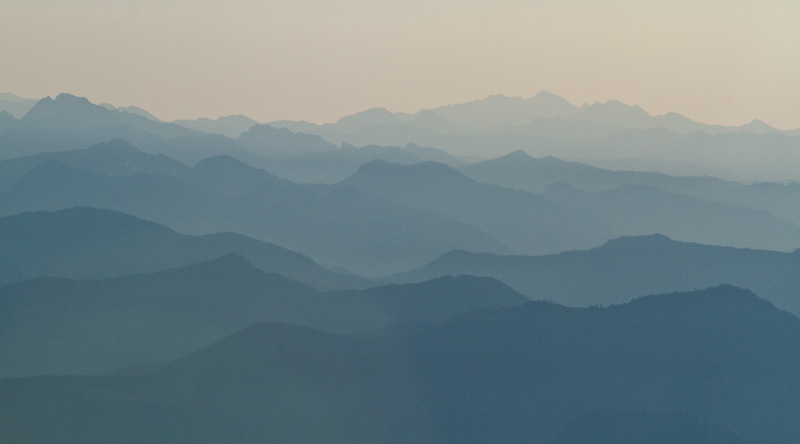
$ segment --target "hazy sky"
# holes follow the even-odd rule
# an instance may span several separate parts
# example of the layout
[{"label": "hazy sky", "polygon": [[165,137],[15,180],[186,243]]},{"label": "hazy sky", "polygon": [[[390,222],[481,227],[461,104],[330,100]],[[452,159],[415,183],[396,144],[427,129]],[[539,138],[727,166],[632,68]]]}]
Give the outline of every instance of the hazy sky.
[{"label": "hazy sky", "polygon": [[611,99],[639,105],[652,114],[674,111],[706,123],[739,124],[758,118],[782,129],[800,128],[800,3],[796,0],[614,0],[610,1],[582,0],[402,0],[2,0],[0,19],[0,90],[35,98],[67,92],[120,106],[139,105],[165,120],[244,113],[260,121],[286,119],[325,122],[372,107],[409,112],[445,104],[470,101],[496,93],[526,97],[546,89],[578,105]]}]

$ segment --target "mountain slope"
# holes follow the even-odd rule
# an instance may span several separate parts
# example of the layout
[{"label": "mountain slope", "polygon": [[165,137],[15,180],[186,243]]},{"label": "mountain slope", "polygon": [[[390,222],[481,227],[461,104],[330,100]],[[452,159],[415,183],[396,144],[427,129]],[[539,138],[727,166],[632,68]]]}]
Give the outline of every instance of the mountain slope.
[{"label": "mountain slope", "polygon": [[575,251],[545,256],[502,256],[454,251],[419,269],[388,278],[391,282],[413,282],[443,275],[469,274],[494,277],[533,299],[547,299],[558,303],[575,306],[623,303],[639,295],[691,290],[726,283],[751,289],[780,308],[800,316],[800,254],[713,246],[675,241],[661,235],[619,238],[600,247],[584,251]]},{"label": "mountain slope", "polygon": [[219,134],[234,139],[252,127],[258,124],[258,122],[244,115],[238,115],[224,116],[217,119],[200,118],[195,120],[177,120],[172,123],[194,130],[214,134]]},{"label": "mountain slope", "polygon": [[221,208],[222,203],[217,198],[201,188],[182,182],[175,178],[154,174],[137,174],[126,176],[105,176],[71,168],[56,159],[37,166],[0,194],[0,215],[9,215],[30,211],[53,211],[79,206],[87,206],[112,209],[173,226],[184,221],[183,231],[188,231],[185,226],[191,222],[193,228],[204,225],[208,216]]},{"label": "mountain slope", "polygon": [[459,168],[461,172],[477,181],[517,189],[540,193],[545,190],[547,186],[558,183],[564,183],[584,191],[604,191],[626,185],[644,185],[662,188],[668,191],[695,196],[708,195],[720,190],[740,187],[740,184],[709,177],[676,177],[654,172],[624,171],[616,171],[604,169],[576,162],[565,161],[554,157],[534,158],[521,149],[501,157],[472,164]]},{"label": "mountain slope", "polygon": [[322,152],[337,149],[335,145],[325,141],[319,136],[301,133],[296,133],[283,128],[274,128],[268,125],[254,125],[237,137],[236,143],[259,155],[270,157],[283,158],[303,154]]},{"label": "mountain slope", "polygon": [[196,132],[176,125],[154,121],[136,114],[108,109],[91,103],[85,98],[62,93],[54,99],[47,97],[39,101],[19,120],[22,126],[61,129],[88,129],[93,126],[120,125],[147,132],[164,137],[189,136],[197,134]]},{"label": "mountain slope", "polygon": [[367,286],[366,281],[350,276],[337,274],[324,269],[305,256],[268,243],[232,233],[222,233],[198,236],[191,236],[179,234],[164,226],[118,212],[93,208],[73,208],[55,212],[35,212],[0,218],[0,260],[4,265],[0,270],[0,285],[41,276],[52,276],[76,279],[105,278],[123,275],[146,273],[179,267],[233,253],[239,254],[263,271],[279,274],[321,289],[357,288]]},{"label": "mountain slope", "polygon": [[18,119],[25,115],[37,102],[37,100],[19,97],[11,93],[0,93],[0,113],[6,112]]},{"label": "mountain slope", "polygon": [[484,99],[466,103],[442,106],[432,110],[447,120],[461,125],[482,128],[491,128],[509,124],[516,125],[528,123],[538,118],[563,117],[574,113],[578,108],[563,99],[545,91],[543,91],[528,99],[524,99],[520,97],[510,97],[499,94],[490,96]]},{"label": "mountain slope", "polygon": [[[145,433],[150,443],[217,442],[231,431],[239,442],[449,442],[566,443],[572,435],[603,433],[613,421],[642,432],[675,423],[685,428],[671,431],[689,442],[735,443],[748,442],[795,443],[800,435],[797,374],[800,370],[800,321],[743,290],[725,286],[696,292],[646,297],[625,305],[606,308],[574,309],[543,303],[467,314],[437,327],[408,335],[368,337],[337,336],[283,324],[257,324],[176,361],[99,378],[42,378],[0,381],[0,417],[7,421],[14,436],[35,436],[43,442],[56,442],[45,437],[59,430],[58,442],[77,442],[102,430],[123,440]],[[606,423],[594,424],[600,411],[612,411]],[[86,421],[102,411],[102,421]],[[144,414],[143,404],[157,414]],[[175,430],[190,430],[183,436]]]},{"label": "mountain slope", "polygon": [[162,155],[153,155],[142,152],[123,139],[114,139],[108,142],[99,144],[83,149],[43,153],[0,161],[0,191],[4,190],[37,166],[52,160],[57,160],[72,168],[79,169],[98,174],[110,176],[130,175],[140,173],[158,174],[172,176],[187,168],[184,164]]},{"label": "mountain slope", "polygon": [[517,189],[540,193],[550,185],[564,183],[578,189],[591,192],[606,191],[626,185],[642,185],[660,188],[673,193],[681,194],[712,202],[743,206],[769,212],[780,218],[796,224],[800,223],[800,184],[794,182],[786,184],[764,182],[751,184],[738,183],[707,176],[687,176],[679,177],[653,172],[607,170],[575,162],[570,162],[552,157],[534,158],[520,150],[501,157],[460,167],[459,171],[477,181]]},{"label": "mountain slope", "polygon": [[578,208],[590,212],[605,222],[618,235],[644,235],[654,233],[661,233],[677,240],[717,245],[785,251],[800,247],[800,226],[780,219],[769,213],[741,206],[712,202],[666,191],[652,186],[627,185],[601,192],[587,193],[562,184],[557,184],[547,188],[542,195],[567,208]]},{"label": "mountain slope", "polygon": [[[200,234],[223,231],[237,232],[304,253],[319,261],[372,275],[388,274],[421,265],[452,249],[462,248],[474,251],[509,252],[502,244],[474,227],[429,210],[413,209],[373,198],[357,191],[300,185],[273,179],[265,172],[248,167],[230,158],[206,161],[174,177],[151,174],[136,174],[128,176],[104,176],[71,168],[57,161],[41,164],[0,194],[0,214],[9,215],[27,211],[58,210],[76,206],[89,206],[120,211],[163,224],[187,234]],[[245,175],[255,177],[255,181],[243,181]]]},{"label": "mountain slope", "polygon": [[5,358],[0,365],[2,377],[50,374],[96,374],[127,366],[140,365],[175,358],[256,322],[287,322],[315,327],[334,332],[354,332],[383,328],[399,323],[422,325],[446,319],[471,310],[521,305],[528,299],[495,280],[471,277],[443,278],[420,284],[378,287],[363,291],[344,291],[324,293],[276,274],[267,274],[249,264],[240,256],[231,254],[207,262],[150,274],[131,275],[101,280],[74,281],[57,278],[40,278],[0,287],[0,352]]},{"label": "mountain slope", "polygon": [[514,248],[516,252],[532,254],[554,252],[597,245],[607,236],[606,227],[589,213],[578,209],[573,211],[560,206],[538,195],[475,182],[444,164],[429,162],[408,166],[373,161],[364,165],[353,175],[335,186],[342,189],[356,189],[366,194],[405,206],[422,208],[435,211],[476,227]]}]

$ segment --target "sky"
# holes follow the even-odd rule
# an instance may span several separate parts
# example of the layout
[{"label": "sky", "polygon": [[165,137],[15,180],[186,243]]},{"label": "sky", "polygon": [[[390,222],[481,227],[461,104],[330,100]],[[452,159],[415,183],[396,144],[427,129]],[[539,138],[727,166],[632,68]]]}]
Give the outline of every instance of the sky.
[{"label": "sky", "polygon": [[704,123],[738,125],[759,119],[784,130],[800,127],[800,4],[797,0],[659,0],[493,0],[45,0],[2,0],[0,19],[0,90],[31,98],[69,93],[120,106],[138,105],[165,120],[245,114],[261,122],[284,119],[328,122],[375,106],[405,112],[480,99],[495,93],[528,98],[545,89],[577,105],[613,99],[638,105],[655,115],[673,111]]}]

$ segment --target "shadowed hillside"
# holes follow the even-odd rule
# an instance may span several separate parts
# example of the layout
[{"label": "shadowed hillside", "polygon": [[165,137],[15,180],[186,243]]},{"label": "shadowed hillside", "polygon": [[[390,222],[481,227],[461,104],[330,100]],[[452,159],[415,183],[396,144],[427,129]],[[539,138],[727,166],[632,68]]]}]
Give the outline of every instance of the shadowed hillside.
[{"label": "shadowed hillside", "polygon": [[448,442],[567,443],[584,436],[608,437],[608,442],[626,442],[624,436],[638,436],[650,443],[669,437],[684,442],[731,444],[750,442],[789,444],[800,438],[797,374],[800,370],[800,320],[743,290],[725,286],[696,292],[646,297],[628,304],[606,308],[572,309],[545,303],[467,314],[437,327],[408,335],[369,337],[334,336],[305,328],[279,324],[257,324],[176,361],[97,378],[37,378],[0,381],[0,419],[7,424],[8,435],[61,443],[79,442],[102,433],[120,437],[118,442],[139,442],[144,435],[150,443],[215,442],[234,438],[239,442]]}]

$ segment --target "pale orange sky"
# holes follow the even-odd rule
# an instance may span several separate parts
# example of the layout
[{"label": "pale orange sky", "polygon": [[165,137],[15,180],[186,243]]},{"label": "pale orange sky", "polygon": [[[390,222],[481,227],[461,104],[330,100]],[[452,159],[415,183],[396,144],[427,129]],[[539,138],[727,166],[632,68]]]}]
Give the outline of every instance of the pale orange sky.
[{"label": "pale orange sky", "polygon": [[578,105],[612,99],[639,105],[653,115],[673,111],[702,122],[737,125],[757,118],[783,129],[800,128],[800,2],[794,0],[739,1],[735,0],[612,1],[364,0],[193,0],[4,0],[0,18],[0,90],[34,98],[66,92],[121,106],[137,105],[166,120],[244,113],[260,121],[284,119],[326,122],[375,106],[404,112],[479,99],[495,93],[527,97],[546,89]]}]

